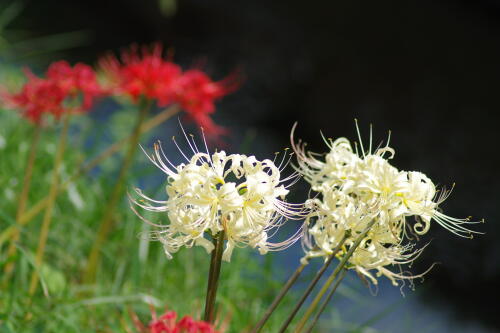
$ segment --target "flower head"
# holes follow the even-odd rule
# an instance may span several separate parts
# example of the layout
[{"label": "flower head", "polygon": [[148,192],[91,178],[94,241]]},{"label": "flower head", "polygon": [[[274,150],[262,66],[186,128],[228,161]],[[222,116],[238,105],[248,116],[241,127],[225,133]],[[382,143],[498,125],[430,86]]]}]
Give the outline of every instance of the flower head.
[{"label": "flower head", "polygon": [[220,81],[213,81],[206,73],[199,69],[193,69],[182,72],[181,67],[170,60],[164,59],[161,44],[156,44],[151,48],[146,47],[138,48],[135,44],[128,50],[123,52],[120,61],[113,55],[109,55],[100,59],[99,64],[110,81],[115,93],[127,96],[134,102],[138,101],[141,96],[157,102],[159,106],[163,107],[176,102],[198,126],[204,128],[206,134],[214,137],[226,133],[225,129],[215,124],[209,116],[215,112],[215,102],[236,89],[238,85],[234,75]]},{"label": "flower head", "polygon": [[[77,112],[87,110],[91,107],[95,98],[103,94],[103,91],[97,82],[93,71],[89,66],[82,64],[76,64],[73,68],[65,61],[59,61],[50,65],[47,71],[47,78],[39,78],[26,68],[25,72],[28,79],[19,93],[9,93],[3,90],[2,95],[3,101],[10,107],[16,108],[22,110],[22,115],[35,123],[39,123],[42,119],[44,115],[49,114],[59,118],[64,112],[69,111]],[[83,97],[81,101],[74,101],[80,95]]]},{"label": "flower head", "polygon": [[214,134],[216,135],[223,134],[227,131],[223,128],[214,124],[209,115],[215,112],[215,101],[219,99],[233,91],[237,88],[237,84],[233,78],[229,77],[221,81],[212,81],[208,75],[202,71],[197,69],[193,69],[187,71],[179,77],[176,85],[175,100],[199,126],[203,127],[207,134]]},{"label": "flower head", "polygon": [[54,80],[43,79],[36,76],[28,70],[25,70],[28,79],[29,80],[25,83],[20,92],[11,94],[5,91],[2,92],[2,99],[8,107],[19,109],[24,117],[35,123],[40,123],[44,114],[61,115],[64,111],[63,102],[66,96],[65,92]]},{"label": "flower head", "polygon": [[98,84],[94,70],[88,65],[79,62],[72,67],[67,61],[59,61],[50,65],[47,71],[47,78],[56,82],[67,95],[75,97],[79,94],[83,95],[81,110],[87,110],[91,108],[95,99],[105,94],[105,90]]},{"label": "flower head", "polygon": [[121,56],[121,61],[117,59],[114,55],[109,55],[100,59],[99,63],[104,72],[110,80],[114,89],[115,93],[125,95],[129,97],[136,103],[141,96],[149,99],[157,101],[160,106],[165,106],[171,103],[173,99],[174,86],[182,72],[180,66],[170,61],[163,58],[161,44],[157,44],[150,48],[144,47],[139,50],[137,46],[133,45],[129,50],[123,52]]},{"label": "flower head", "polygon": [[216,330],[213,325],[207,322],[199,320],[196,320],[189,316],[185,316],[179,320],[177,320],[177,313],[174,311],[167,311],[158,318],[153,309],[153,318],[147,327],[139,321],[136,314],[132,312],[136,327],[141,333],[221,333],[221,330]]},{"label": "flower head", "polygon": [[173,311],[169,311],[160,317],[153,319],[149,326],[151,333],[218,333],[212,325],[206,322],[202,321],[197,321],[189,316],[185,316],[177,322],[176,321],[177,314]]},{"label": "flower head", "polygon": [[137,205],[147,210],[167,213],[169,224],[161,225],[155,235],[164,245],[165,251],[169,257],[181,247],[197,245],[203,246],[209,252],[213,250],[213,244],[204,237],[206,233],[215,235],[224,229],[227,239],[223,259],[229,262],[234,246],[250,246],[258,249],[261,254],[284,249],[300,238],[300,230],[288,240],[276,243],[269,242],[269,231],[282,225],[287,218],[298,218],[303,215],[302,205],[288,203],[284,200],[289,191],[287,181],[293,183],[297,177],[296,173],[282,179],[282,169],[287,163],[282,163],[278,166],[271,160],[260,161],[253,156],[234,154],[227,155],[224,151],[212,153],[200,152],[193,141],[186,137],[195,154],[190,158],[186,158],[186,162],[176,166],[169,161],[159,144],[155,144],[155,152],[149,159],[168,176],[168,183],[166,187],[168,197],[167,201],[158,201],[145,196],[140,190],[136,190],[142,201],[132,201]]},{"label": "flower head", "polygon": [[[432,181],[426,176],[419,172],[400,171],[388,162],[394,155],[394,150],[387,145],[372,152],[370,136],[370,147],[366,152],[360,137],[360,152],[346,139],[326,140],[330,150],[322,160],[317,154],[306,151],[303,142],[294,143],[292,130],[292,145],[298,157],[298,170],[311,185],[317,196],[306,203],[314,208],[305,221],[309,225],[308,234],[304,239],[306,258],[329,255],[344,240],[344,246],[338,255],[344,255],[357,237],[370,221],[376,220],[367,235],[348,262],[355,269],[376,284],[376,280],[369,270],[377,270],[377,276],[385,275],[394,283],[401,279],[410,279],[418,277],[391,272],[387,267],[409,263],[419,255],[422,249],[414,250],[414,244],[403,244],[409,237],[408,233],[420,235],[427,233],[433,220],[453,233],[463,237],[471,237],[473,232],[463,225],[474,223],[466,219],[452,218],[440,212],[438,206],[450,194],[444,190],[439,195]],[[417,221],[411,226],[407,220],[412,216]]]}]

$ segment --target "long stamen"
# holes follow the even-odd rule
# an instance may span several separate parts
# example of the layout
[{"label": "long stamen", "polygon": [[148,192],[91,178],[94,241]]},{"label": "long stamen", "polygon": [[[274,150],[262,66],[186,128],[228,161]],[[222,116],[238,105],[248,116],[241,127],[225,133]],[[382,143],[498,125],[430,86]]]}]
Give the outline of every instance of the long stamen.
[{"label": "long stamen", "polygon": [[358,136],[358,138],[359,142],[363,157],[367,157],[365,155],[365,151],[363,145],[362,139],[359,128],[357,119],[355,119],[356,129]]}]

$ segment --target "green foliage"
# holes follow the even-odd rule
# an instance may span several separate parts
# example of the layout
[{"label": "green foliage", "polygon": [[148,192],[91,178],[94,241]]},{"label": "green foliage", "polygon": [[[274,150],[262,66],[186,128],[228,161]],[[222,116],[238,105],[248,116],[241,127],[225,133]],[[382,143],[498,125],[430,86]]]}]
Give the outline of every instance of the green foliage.
[{"label": "green foliage", "polygon": [[55,34],[51,35],[41,36],[32,31],[16,29],[11,27],[12,23],[21,16],[26,5],[24,0],[10,0],[0,3],[0,58],[8,60],[12,62],[24,62],[28,60],[32,63],[43,63],[47,61],[53,60],[56,55],[62,51],[84,45],[89,44],[91,40],[91,35],[89,31],[82,30]]},{"label": "green foliage", "polygon": [[[141,235],[147,233],[149,226],[141,221],[129,208],[125,196],[121,202],[114,229],[103,250],[103,258],[95,285],[82,285],[82,273],[102,214],[106,208],[102,206],[111,189],[122,157],[118,154],[106,162],[106,167],[79,178],[58,196],[46,251],[44,265],[40,270],[42,286],[31,300],[27,292],[33,265],[42,214],[22,228],[16,258],[7,258],[4,243],[0,253],[0,270],[9,261],[15,261],[15,273],[9,284],[2,286],[0,301],[0,331],[25,332],[125,332],[129,329],[134,332],[129,310],[135,312],[145,323],[151,319],[150,304],[160,313],[167,307],[183,315],[201,315],[203,309],[209,260],[209,255],[201,248],[185,249],[176,254],[173,259],[168,261],[159,242],[151,242]],[[286,277],[278,275],[269,255],[266,264],[249,249],[242,249],[236,252],[230,264],[223,263],[219,294],[219,314],[221,318],[230,318],[231,332],[242,332],[260,317]],[[0,110],[0,232],[13,224],[26,160],[34,126],[19,118],[13,111]],[[84,116],[73,117],[71,135],[62,170],[62,180],[68,179],[80,164],[106,147],[99,143],[100,133],[111,133],[111,140],[127,135],[132,125],[124,113],[133,114],[134,110],[127,110],[112,117],[103,126]],[[42,131],[28,203],[29,208],[47,195],[60,125],[51,124]],[[157,189],[149,188],[147,193],[162,195],[166,177],[139,154],[132,174],[127,183],[129,189],[146,174],[153,172],[158,179]],[[290,309],[290,301],[288,297],[265,328],[275,332]],[[95,146],[88,146],[92,137]],[[147,146],[147,139],[140,140]],[[154,220],[159,217],[146,215]]]}]

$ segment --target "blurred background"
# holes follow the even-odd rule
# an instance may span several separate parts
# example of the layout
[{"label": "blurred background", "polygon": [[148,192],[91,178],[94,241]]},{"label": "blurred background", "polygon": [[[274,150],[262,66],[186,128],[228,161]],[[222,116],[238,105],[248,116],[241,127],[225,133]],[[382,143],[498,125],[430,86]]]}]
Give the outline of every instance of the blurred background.
[{"label": "blurred background", "polygon": [[[93,63],[108,50],[117,51],[133,43],[161,42],[173,51],[175,60],[185,67],[201,64],[213,78],[219,79],[236,69],[244,72],[245,80],[240,90],[221,101],[214,117],[217,123],[230,129],[228,150],[243,149],[265,158],[289,146],[289,133],[294,122],[298,121],[297,136],[308,142],[314,151],[323,152],[326,148],[320,136],[320,130],[328,137],[344,136],[355,140],[354,118],[358,119],[363,133],[368,137],[370,124],[374,125],[374,142],[385,141],[388,129],[392,131],[392,146],[397,150],[393,164],[401,169],[423,171],[439,185],[456,186],[450,199],[442,206],[447,214],[458,217],[484,218],[487,223],[476,228],[485,233],[472,240],[460,239],[435,226],[424,240],[432,242],[412,270],[415,274],[424,271],[434,262],[440,262],[427,276],[424,284],[417,283],[415,292],[405,289],[405,298],[401,297],[400,289],[383,282],[374,298],[354,275],[347,282],[344,293],[357,288],[365,296],[358,300],[342,296],[336,303],[339,310],[324,320],[334,323],[337,315],[345,321],[362,322],[383,332],[500,332],[498,309],[500,275],[499,208],[500,203],[498,170],[500,61],[500,0],[433,1],[429,0],[331,1],[248,1],[154,0],[18,1],[0,0],[2,36],[0,48],[9,45],[9,61],[44,68],[48,62],[62,58]],[[295,248],[291,258],[278,269],[292,272],[301,249]],[[175,123],[164,129],[167,137],[179,129]]]}]

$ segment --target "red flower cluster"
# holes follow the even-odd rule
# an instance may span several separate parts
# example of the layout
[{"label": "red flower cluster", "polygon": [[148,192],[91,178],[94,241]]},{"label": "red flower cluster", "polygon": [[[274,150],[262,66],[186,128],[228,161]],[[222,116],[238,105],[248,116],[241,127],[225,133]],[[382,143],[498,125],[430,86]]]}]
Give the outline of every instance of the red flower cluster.
[{"label": "red flower cluster", "polygon": [[[61,61],[51,64],[47,72],[47,78],[42,78],[35,76],[30,70],[25,70],[28,80],[19,93],[12,94],[4,91],[1,97],[9,106],[22,110],[22,115],[37,124],[41,121],[44,114],[51,114],[57,118],[67,111],[79,111],[88,110],[96,97],[104,93],[98,84],[94,72],[91,67],[83,64],[78,64],[72,67],[65,61]],[[75,107],[68,106],[69,99],[73,100],[82,94],[82,101],[79,106]]]},{"label": "red flower cluster", "polygon": [[111,54],[100,59],[99,64],[104,73],[109,80],[109,88],[104,89],[98,84],[94,70],[90,66],[79,63],[72,67],[65,61],[59,61],[50,65],[46,73],[46,78],[41,78],[26,70],[28,81],[19,93],[13,94],[0,91],[0,96],[8,105],[23,110],[23,115],[36,123],[40,122],[44,114],[51,114],[57,118],[67,111],[81,111],[90,109],[96,97],[106,94],[126,95],[135,103],[142,97],[155,101],[161,108],[170,104],[177,104],[211,137],[226,133],[225,129],[215,124],[210,116],[215,112],[215,101],[235,90],[239,84],[236,76],[232,76],[220,81],[213,81],[206,73],[199,69],[193,69],[183,72],[180,66],[163,57],[163,51],[161,45],[157,44],[151,48],[144,47],[140,49],[136,46],[131,47],[128,51],[123,52],[120,59]]},{"label": "red flower cluster", "polygon": [[196,69],[183,72],[179,66],[171,61],[163,58],[161,45],[157,44],[152,49],[144,48],[140,50],[135,46],[128,51],[123,52],[120,61],[113,55],[106,56],[100,60],[100,66],[111,81],[116,93],[128,96],[135,102],[142,96],[155,101],[162,107],[177,102],[187,114],[200,126],[204,128],[207,134],[216,135],[225,133],[224,129],[214,124],[209,115],[215,112],[215,101],[235,90],[238,85],[237,80],[227,79],[217,82],[212,81],[209,76],[200,70]]},{"label": "red flower cluster", "polygon": [[159,318],[156,318],[155,314],[153,314],[153,321],[150,323],[149,328],[150,333],[218,333],[211,324],[203,321],[197,321],[188,316],[184,316],[180,321],[176,322],[177,314],[173,311],[168,311]]},{"label": "red flower cluster", "polygon": [[231,84],[231,78],[216,82],[212,81],[205,73],[197,69],[193,69],[185,72],[178,80],[176,88],[174,100],[187,112],[198,125],[205,129],[207,133],[215,135],[223,134],[227,131],[213,122],[209,115],[215,112],[215,108],[214,101],[224,96],[236,88],[235,84]]},{"label": "red flower cluster", "polygon": [[104,95],[105,91],[98,84],[94,70],[89,66],[78,62],[73,68],[65,61],[59,61],[50,65],[47,71],[47,78],[54,81],[70,96],[75,96],[81,92],[83,96],[82,105],[82,110],[87,110],[91,108],[95,99],[100,96]]},{"label": "red flower cluster", "polygon": [[123,51],[121,58],[121,62],[113,55],[108,55],[100,59],[99,64],[111,82],[111,86],[114,93],[128,95],[136,103],[141,96],[157,101],[159,106],[165,106],[171,103],[172,99],[173,86],[182,72],[179,66],[162,58],[162,49],[159,44],[154,46],[151,51],[147,47],[143,47],[140,53],[135,45],[128,51]]},{"label": "red flower cluster", "polygon": [[16,94],[10,94],[6,92],[2,92],[2,99],[11,107],[21,109],[24,116],[35,123],[40,123],[42,116],[46,113],[60,114],[63,112],[62,105],[64,98],[64,93],[62,89],[52,81],[39,78],[32,74],[30,71],[26,70],[26,74],[28,78],[28,82],[25,84],[20,92]]}]

